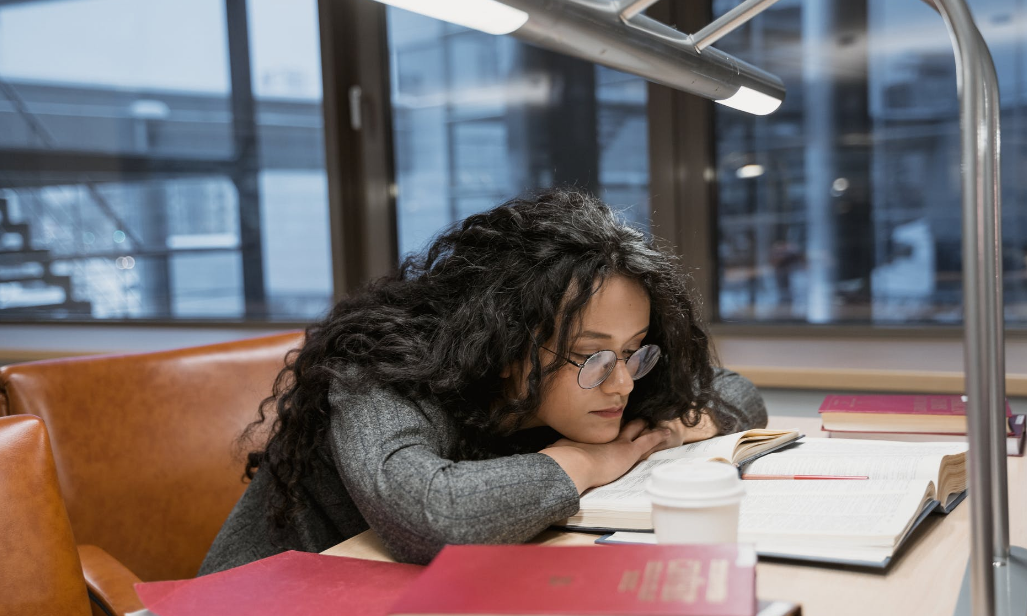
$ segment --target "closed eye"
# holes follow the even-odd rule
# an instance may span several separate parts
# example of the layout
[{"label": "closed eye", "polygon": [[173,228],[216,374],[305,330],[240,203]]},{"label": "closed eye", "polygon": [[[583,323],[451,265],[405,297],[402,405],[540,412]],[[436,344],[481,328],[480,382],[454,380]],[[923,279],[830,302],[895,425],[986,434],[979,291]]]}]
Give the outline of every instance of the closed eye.
[{"label": "closed eye", "polygon": [[[576,359],[584,360],[600,351],[584,352],[570,351],[569,353],[572,357]],[[628,350],[622,351],[622,359],[627,359],[633,354],[639,350],[637,348],[632,350]]]}]

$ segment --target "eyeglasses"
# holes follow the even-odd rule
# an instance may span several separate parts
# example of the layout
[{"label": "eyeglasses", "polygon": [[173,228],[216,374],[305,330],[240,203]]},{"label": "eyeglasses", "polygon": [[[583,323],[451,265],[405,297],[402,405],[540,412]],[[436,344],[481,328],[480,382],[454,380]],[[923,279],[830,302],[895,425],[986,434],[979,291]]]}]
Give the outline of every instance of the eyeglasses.
[{"label": "eyeglasses", "polygon": [[570,364],[579,368],[577,380],[580,387],[584,389],[592,389],[604,382],[612,373],[618,361],[624,361],[627,371],[633,380],[638,380],[647,374],[656,364],[661,354],[660,348],[656,345],[644,345],[623,360],[617,357],[617,353],[611,350],[602,350],[588,356],[584,362],[578,363],[545,347],[542,348],[565,360]]}]

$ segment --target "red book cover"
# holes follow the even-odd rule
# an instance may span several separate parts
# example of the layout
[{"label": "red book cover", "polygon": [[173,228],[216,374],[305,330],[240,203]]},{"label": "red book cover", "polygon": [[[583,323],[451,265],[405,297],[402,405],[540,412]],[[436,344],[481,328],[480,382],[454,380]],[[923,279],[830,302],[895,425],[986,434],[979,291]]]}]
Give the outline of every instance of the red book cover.
[{"label": "red book cover", "polygon": [[683,616],[750,616],[756,613],[755,580],[756,553],[751,545],[716,544],[712,545],[634,545],[555,547],[531,545],[489,546],[446,546],[389,612],[394,615],[496,615]]},{"label": "red book cover", "polygon": [[146,608],[159,616],[194,616],[201,614],[224,616],[339,616],[385,616],[389,607],[425,568],[420,566],[289,551],[225,571],[187,580],[135,584],[135,589]]},{"label": "red book cover", "polygon": [[[869,413],[921,415],[966,416],[966,403],[961,395],[828,395],[824,400],[818,413]],[[1006,405],[1006,416],[1009,417],[1013,414],[1007,400]]]},{"label": "red book cover", "polygon": [[[968,442],[968,437],[966,433],[903,432],[860,431],[846,430],[829,430],[821,428],[830,438],[880,440],[916,442]],[[1027,415],[1021,414],[1014,414],[1008,421],[1008,429],[1006,437],[1007,456],[1020,457],[1024,455],[1025,435],[1025,427],[1027,427]]]}]

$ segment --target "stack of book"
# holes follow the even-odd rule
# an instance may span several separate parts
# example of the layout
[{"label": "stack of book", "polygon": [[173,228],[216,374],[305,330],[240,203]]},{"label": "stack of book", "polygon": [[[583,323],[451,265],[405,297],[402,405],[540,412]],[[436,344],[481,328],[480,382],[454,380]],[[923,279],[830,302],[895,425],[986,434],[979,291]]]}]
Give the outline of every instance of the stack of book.
[{"label": "stack of book", "polygon": [[[956,395],[828,395],[819,409],[823,431],[833,438],[884,440],[915,442],[943,442],[948,441],[967,442],[966,400],[964,396]],[[1007,427],[1007,455],[1020,456],[1024,453],[1026,415],[1012,413],[1007,401],[1005,412]]]}]

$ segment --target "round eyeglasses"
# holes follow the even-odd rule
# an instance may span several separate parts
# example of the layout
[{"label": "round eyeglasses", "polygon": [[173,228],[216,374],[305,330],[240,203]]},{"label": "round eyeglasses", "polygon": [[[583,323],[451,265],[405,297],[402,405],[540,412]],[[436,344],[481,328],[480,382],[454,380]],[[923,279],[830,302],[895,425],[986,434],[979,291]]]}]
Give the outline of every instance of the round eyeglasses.
[{"label": "round eyeglasses", "polygon": [[541,347],[579,368],[577,380],[579,386],[584,389],[592,389],[604,382],[612,373],[618,361],[624,361],[627,370],[632,380],[638,380],[647,374],[655,365],[661,354],[660,348],[656,345],[644,345],[625,359],[618,358],[617,353],[611,350],[602,350],[588,356],[584,362],[578,363],[567,357],[559,355],[546,347]]}]

